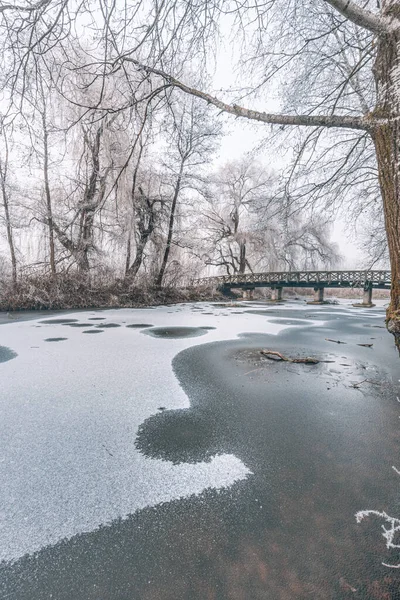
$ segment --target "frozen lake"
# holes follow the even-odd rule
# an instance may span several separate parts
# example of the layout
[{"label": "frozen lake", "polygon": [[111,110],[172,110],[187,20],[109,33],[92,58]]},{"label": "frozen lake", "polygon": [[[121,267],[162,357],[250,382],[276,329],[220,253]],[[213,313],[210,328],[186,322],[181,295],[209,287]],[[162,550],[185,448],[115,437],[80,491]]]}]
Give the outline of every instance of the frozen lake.
[{"label": "frozen lake", "polygon": [[[284,381],[296,392],[304,392],[312,375],[309,367],[296,365],[293,371],[284,366],[284,378],[275,369],[266,374],[252,354],[252,346],[285,348],[309,355],[309,349],[330,362],[319,366],[319,388],[311,391],[310,402],[320,402],[321,394],[336,394],[337,405],[315,405],[312,411],[292,407],[286,418],[292,441],[300,454],[304,451],[305,438],[292,433],[297,422],[308,431],[317,412],[321,437],[314,438],[314,451],[326,457],[326,448],[319,447],[329,421],[336,432],[329,445],[329,461],[345,461],[337,444],[342,436],[351,460],[349,435],[371,441],[362,450],[353,452],[354,470],[343,478],[357,472],[371,484],[367,469],[377,469],[370,456],[381,451],[383,463],[397,460],[393,431],[385,442],[385,433],[396,409],[396,360],[390,338],[383,327],[384,308],[354,309],[349,305],[315,307],[297,301],[275,306],[260,302],[234,304],[203,303],[139,309],[72,311],[58,314],[32,313],[29,319],[4,317],[0,330],[0,442],[0,560],[4,561],[7,598],[21,599],[30,595],[12,591],[13,566],[23,557],[104,528],[144,510],[167,506],[172,502],[202,498],[209,493],[232,494],[237,485],[251,486],[261,471],[270,475],[281,468],[274,458],[260,467],[261,442],[239,445],[242,433],[217,435],[214,450],[191,446],[193,439],[180,441],[186,448],[169,447],[168,435],[180,415],[191,415],[191,407],[200,406],[201,424],[222,418],[215,407],[206,405],[215,392],[197,399],[195,390],[206,390],[208,366],[198,367],[204,359],[216,366],[222,349],[229,349],[229,361],[236,360],[228,379],[236,390],[253,386],[257,393],[273,380],[275,401]],[[359,509],[366,509],[363,484],[355,481],[355,496],[359,495]],[[377,384],[386,400],[386,405],[376,406]],[[152,448],[155,436],[166,441],[163,450]],[[122,593],[109,593],[92,598],[125,598]],[[229,364],[215,380],[222,388]],[[391,495],[396,484],[386,463]],[[328,342],[326,338],[347,340],[343,346]],[[283,406],[271,404],[274,420]],[[378,500],[378,484],[368,500]],[[277,440],[280,456],[284,456],[290,444],[283,449]],[[276,502],[276,489],[270,489],[271,501]],[[31,587],[32,599],[43,597]],[[354,512],[345,516],[351,528]],[[273,598],[284,598],[267,587]],[[353,386],[365,379],[363,390]],[[143,439],[136,438],[144,423]],[[61,592],[56,593],[48,598],[64,598]],[[142,589],[135,598],[160,596],[145,596]],[[373,349],[356,345],[369,342]],[[321,484],[316,476],[315,488]],[[380,492],[385,504],[385,491]],[[253,428],[258,436],[256,421]]]}]

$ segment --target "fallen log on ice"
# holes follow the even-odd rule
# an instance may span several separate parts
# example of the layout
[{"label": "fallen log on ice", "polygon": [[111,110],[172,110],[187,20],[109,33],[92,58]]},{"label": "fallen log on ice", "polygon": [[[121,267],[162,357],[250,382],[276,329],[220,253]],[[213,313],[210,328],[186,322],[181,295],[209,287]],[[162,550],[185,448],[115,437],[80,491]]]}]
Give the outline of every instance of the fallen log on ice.
[{"label": "fallen log on ice", "polygon": [[312,357],[298,358],[292,358],[288,357],[277,351],[269,350],[261,350],[260,353],[270,360],[290,362],[293,363],[314,364],[318,364],[320,362],[325,362]]}]

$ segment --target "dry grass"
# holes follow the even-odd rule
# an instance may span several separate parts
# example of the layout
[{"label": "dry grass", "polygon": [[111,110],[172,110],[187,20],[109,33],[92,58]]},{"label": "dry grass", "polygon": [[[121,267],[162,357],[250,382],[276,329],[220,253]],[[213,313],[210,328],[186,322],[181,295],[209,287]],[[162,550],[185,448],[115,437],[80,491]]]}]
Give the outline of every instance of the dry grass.
[{"label": "dry grass", "polygon": [[91,308],[132,307],[151,305],[169,304],[193,301],[216,300],[224,297],[212,287],[177,289],[179,288],[165,288],[159,289],[145,285],[132,285],[128,280],[118,279],[111,281],[98,280],[94,278],[90,281],[78,275],[59,276],[55,278],[41,275],[28,277],[14,285],[8,280],[0,280],[0,311]]}]

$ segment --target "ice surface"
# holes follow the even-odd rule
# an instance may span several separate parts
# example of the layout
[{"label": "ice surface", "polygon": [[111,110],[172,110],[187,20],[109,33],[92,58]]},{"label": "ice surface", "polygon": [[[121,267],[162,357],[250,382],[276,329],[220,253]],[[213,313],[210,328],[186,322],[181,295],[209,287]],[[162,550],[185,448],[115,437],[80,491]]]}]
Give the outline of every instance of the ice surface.
[{"label": "ice surface", "polygon": [[[161,406],[171,409],[188,407],[189,403],[172,370],[171,361],[178,352],[192,345],[233,338],[244,332],[276,334],[288,326],[269,322],[265,316],[231,313],[236,309],[215,307],[204,303],[196,305],[202,312],[190,305],[149,309],[125,309],[100,311],[105,323],[116,323],[122,326],[106,328],[101,336],[84,335],[80,327],[67,327],[61,323],[45,324],[41,314],[36,320],[8,322],[0,327],[0,344],[9,347],[19,355],[15,359],[0,364],[0,560],[12,560],[79,533],[90,531],[119,517],[125,517],[139,509],[178,498],[200,493],[207,488],[222,488],[248,476],[249,470],[236,456],[226,454],[214,457],[210,462],[178,465],[145,457],[134,447],[138,426]],[[199,338],[161,340],[142,334],[140,330],[126,327],[134,323],[151,323],[155,326],[216,327]],[[84,323],[96,316],[94,311],[79,311],[62,315]],[[61,344],[48,344],[45,339],[67,337]],[[309,320],[308,325],[322,326],[323,322]],[[276,320],[276,314],[271,313],[271,319]]]}]

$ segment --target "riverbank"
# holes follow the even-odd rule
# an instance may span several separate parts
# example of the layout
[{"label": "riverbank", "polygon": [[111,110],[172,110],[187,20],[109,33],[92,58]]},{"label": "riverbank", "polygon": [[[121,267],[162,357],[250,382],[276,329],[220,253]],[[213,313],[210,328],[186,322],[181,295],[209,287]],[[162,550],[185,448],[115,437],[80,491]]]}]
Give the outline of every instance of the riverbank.
[{"label": "riverbank", "polygon": [[127,279],[116,279],[112,281],[105,278],[97,278],[90,281],[77,275],[63,276],[59,275],[56,279],[49,276],[43,277],[28,277],[14,284],[10,281],[3,281],[0,285],[0,311],[65,310],[97,308],[131,308],[199,301],[210,301],[225,298],[222,294],[212,287],[190,287],[183,288],[169,287],[157,288],[146,284],[136,285]]}]

